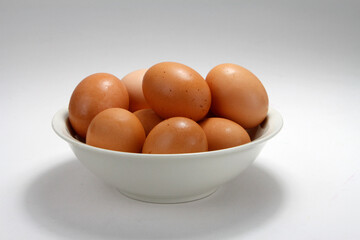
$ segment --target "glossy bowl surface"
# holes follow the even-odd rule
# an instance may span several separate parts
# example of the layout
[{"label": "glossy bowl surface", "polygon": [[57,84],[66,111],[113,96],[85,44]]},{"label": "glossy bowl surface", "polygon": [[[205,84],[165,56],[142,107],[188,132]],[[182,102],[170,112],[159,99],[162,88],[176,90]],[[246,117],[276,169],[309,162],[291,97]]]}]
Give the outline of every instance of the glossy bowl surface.
[{"label": "glossy bowl surface", "polygon": [[251,131],[252,142],[236,147],[221,150],[206,152],[183,154],[146,154],[121,152],[103,149],[87,145],[76,138],[68,120],[68,112],[67,108],[63,108],[56,113],[52,121],[52,126],[57,135],[67,142],[76,156],[82,163],[88,169],[107,183],[117,188],[120,192],[129,197],[135,199],[148,202],[163,203],[174,203],[185,202],[199,199],[208,196],[223,184],[233,179],[246,169],[256,158],[264,146],[266,142],[274,136],[281,130],[283,123],[282,117],[277,111],[272,108],[269,109],[268,116],[258,128]]}]

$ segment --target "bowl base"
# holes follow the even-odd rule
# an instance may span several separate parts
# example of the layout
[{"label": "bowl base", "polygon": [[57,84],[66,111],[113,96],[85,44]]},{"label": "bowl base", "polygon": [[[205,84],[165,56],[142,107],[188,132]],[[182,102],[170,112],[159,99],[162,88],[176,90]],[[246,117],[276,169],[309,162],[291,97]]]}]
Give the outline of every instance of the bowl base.
[{"label": "bowl base", "polygon": [[155,203],[166,204],[183,203],[202,199],[207,197],[214,193],[218,188],[214,188],[216,189],[212,189],[209,191],[196,195],[184,197],[173,197],[175,198],[162,197],[146,196],[142,195],[134,194],[122,191],[118,189],[118,191],[127,197],[131,198],[132,199],[144,202]]}]

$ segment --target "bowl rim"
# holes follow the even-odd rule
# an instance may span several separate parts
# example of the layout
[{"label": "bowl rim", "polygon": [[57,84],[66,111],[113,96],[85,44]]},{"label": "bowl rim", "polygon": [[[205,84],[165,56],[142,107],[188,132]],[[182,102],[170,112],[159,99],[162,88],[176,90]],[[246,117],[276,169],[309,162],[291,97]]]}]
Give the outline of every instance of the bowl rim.
[{"label": "bowl rim", "polygon": [[[111,150],[95,147],[84,143],[72,137],[63,134],[63,127],[67,128],[66,126],[66,122],[68,119],[68,107],[63,107],[56,112],[52,119],[52,128],[57,135],[68,143],[87,150],[92,151],[101,152],[105,154],[111,154],[120,156],[137,157],[147,157],[166,158],[196,156],[203,156],[214,155],[212,156],[227,154],[244,150],[255,146],[265,142],[272,138],[279,133],[283,126],[283,119],[281,115],[278,111],[271,107],[269,107],[267,118],[277,118],[279,123],[274,128],[267,136],[256,139],[248,143],[242,145],[224,149],[202,152],[190,153],[168,154],[156,154],[134,153]],[[269,123],[273,123],[270,120]],[[68,129],[65,130],[69,131]]]}]

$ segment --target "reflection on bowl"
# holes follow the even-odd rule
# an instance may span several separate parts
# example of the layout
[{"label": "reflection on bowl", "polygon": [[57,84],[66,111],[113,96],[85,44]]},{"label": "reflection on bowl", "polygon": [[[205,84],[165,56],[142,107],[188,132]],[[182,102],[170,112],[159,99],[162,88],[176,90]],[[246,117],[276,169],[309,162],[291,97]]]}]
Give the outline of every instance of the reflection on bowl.
[{"label": "reflection on bowl", "polygon": [[252,163],[258,155],[267,141],[278,133],[281,129],[283,123],[281,115],[275,110],[270,108],[268,115],[262,124],[258,127],[249,131],[252,142],[236,147],[215,151],[194,153],[178,154],[146,154],[121,152],[103,149],[87,145],[79,138],[74,133],[69,123],[67,108],[63,108],[56,113],[52,121],[52,126],[55,132],[63,139],[68,142],[75,155],[89,170],[109,184],[117,188],[120,192],[129,197],[143,201],[161,203],[175,203],[191,201],[205,197],[211,194],[220,186],[236,177]]}]

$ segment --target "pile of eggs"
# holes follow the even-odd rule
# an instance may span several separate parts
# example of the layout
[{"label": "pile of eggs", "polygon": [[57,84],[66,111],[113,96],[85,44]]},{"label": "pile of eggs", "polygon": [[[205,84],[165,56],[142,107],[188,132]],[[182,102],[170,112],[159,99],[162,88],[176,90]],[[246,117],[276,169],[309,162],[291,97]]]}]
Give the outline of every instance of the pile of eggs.
[{"label": "pile of eggs", "polygon": [[138,70],[128,74],[121,80],[111,74],[105,73],[98,73],[88,76],[79,83],[73,92],[69,105],[69,121],[78,138],[93,146],[116,151],[153,154],[169,154],[202,152],[223,149],[241,145],[251,141],[247,130],[257,127],[267,117],[268,107],[268,98],[265,88],[257,77],[247,69],[235,64],[221,64],[210,70],[205,79],[197,72],[188,66],[174,62],[161,62],[147,69]]}]

